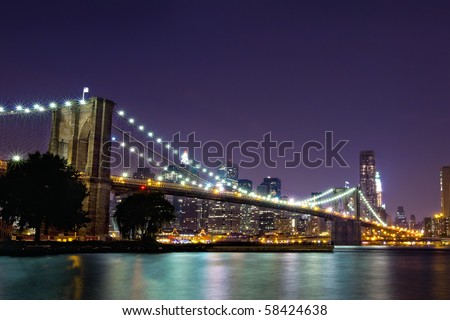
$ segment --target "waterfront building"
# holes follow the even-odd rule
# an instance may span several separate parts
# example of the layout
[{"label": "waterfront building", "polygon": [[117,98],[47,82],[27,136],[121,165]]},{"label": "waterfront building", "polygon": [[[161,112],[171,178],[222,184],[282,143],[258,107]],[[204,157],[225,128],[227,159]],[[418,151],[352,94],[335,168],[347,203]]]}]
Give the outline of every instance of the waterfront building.
[{"label": "waterfront building", "polygon": [[444,217],[449,218],[450,218],[450,166],[446,166],[441,169],[440,174],[440,181],[441,203],[441,213],[443,213]]}]

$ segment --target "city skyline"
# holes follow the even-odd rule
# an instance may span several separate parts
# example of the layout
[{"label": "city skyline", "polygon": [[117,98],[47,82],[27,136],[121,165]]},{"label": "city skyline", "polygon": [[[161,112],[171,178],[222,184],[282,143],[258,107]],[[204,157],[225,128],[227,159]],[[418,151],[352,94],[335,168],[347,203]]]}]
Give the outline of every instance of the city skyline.
[{"label": "city skyline", "polygon": [[[450,164],[450,151],[443,146],[439,138],[448,135],[450,74],[448,21],[445,14],[449,4],[427,5],[409,1],[406,8],[399,3],[360,4],[356,2],[330,3],[328,11],[318,5],[290,2],[276,5],[272,2],[239,4],[232,2],[185,6],[180,1],[167,4],[143,4],[147,10],[128,7],[123,10],[116,2],[107,6],[100,2],[87,5],[69,3],[66,16],[59,4],[42,10],[38,4],[29,3],[26,12],[20,5],[11,3],[4,6],[9,15],[0,23],[2,36],[9,45],[2,53],[3,71],[0,80],[2,95],[0,103],[10,105],[18,102],[78,96],[85,85],[91,87],[91,94],[111,99],[136,111],[136,116],[151,124],[160,132],[167,135],[180,131],[184,135],[194,131],[201,140],[215,139],[225,143],[233,139],[257,139],[270,130],[276,140],[294,140],[296,147],[309,140],[322,141],[325,130],[333,130],[337,139],[349,139],[342,153],[350,168],[284,169],[260,167],[240,170],[240,177],[252,180],[255,187],[264,176],[279,177],[283,183],[283,193],[298,197],[329,188],[343,186],[346,180],[358,184],[358,155],[361,150],[374,150],[377,155],[377,168],[383,179],[383,199],[391,216],[400,205],[420,219],[440,211],[439,169]],[[100,13],[111,18],[103,25],[96,22]],[[19,28],[7,28],[17,21],[21,21]]]}]

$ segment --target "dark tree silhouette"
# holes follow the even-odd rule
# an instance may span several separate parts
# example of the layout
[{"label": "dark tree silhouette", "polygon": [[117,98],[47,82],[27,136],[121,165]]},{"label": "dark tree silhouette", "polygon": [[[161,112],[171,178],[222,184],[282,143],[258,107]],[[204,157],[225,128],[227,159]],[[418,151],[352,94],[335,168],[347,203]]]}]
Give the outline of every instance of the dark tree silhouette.
[{"label": "dark tree silhouette", "polygon": [[159,193],[147,193],[141,192],[129,196],[117,205],[115,215],[121,234],[124,239],[132,239],[153,240],[155,239],[156,232],[165,224],[171,221],[175,218],[174,212],[174,208],[171,203],[164,198],[163,194]]},{"label": "dark tree silhouette", "polygon": [[11,223],[16,220],[21,228],[36,228],[35,241],[40,241],[41,227],[44,226],[44,233],[47,234],[49,228],[52,227],[66,231],[75,230],[83,226],[88,222],[87,213],[82,210],[82,203],[88,193],[85,185],[78,179],[80,174],[67,164],[66,160],[50,153],[41,154],[37,152],[29,155],[27,160],[10,163],[6,175],[0,178],[0,215],[2,219]]}]

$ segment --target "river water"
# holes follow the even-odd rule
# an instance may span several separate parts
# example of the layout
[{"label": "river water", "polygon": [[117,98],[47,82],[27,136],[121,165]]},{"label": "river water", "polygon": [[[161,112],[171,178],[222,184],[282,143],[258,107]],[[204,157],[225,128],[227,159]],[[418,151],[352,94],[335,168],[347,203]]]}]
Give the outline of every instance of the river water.
[{"label": "river water", "polygon": [[337,247],[334,253],[179,253],[157,254],[95,254],[61,255],[28,258],[0,257],[0,299],[450,299],[450,250],[418,250],[375,247]]}]

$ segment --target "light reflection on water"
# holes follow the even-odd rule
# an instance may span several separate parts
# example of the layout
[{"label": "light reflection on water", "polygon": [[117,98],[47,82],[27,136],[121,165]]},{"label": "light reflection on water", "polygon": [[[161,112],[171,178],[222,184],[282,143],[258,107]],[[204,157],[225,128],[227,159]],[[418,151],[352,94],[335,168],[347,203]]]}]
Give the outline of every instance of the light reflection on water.
[{"label": "light reflection on water", "polygon": [[0,299],[450,299],[450,251],[395,250],[383,248],[339,247],[333,254],[327,253],[181,253],[159,254],[97,254],[65,255],[25,258],[0,257]]}]

